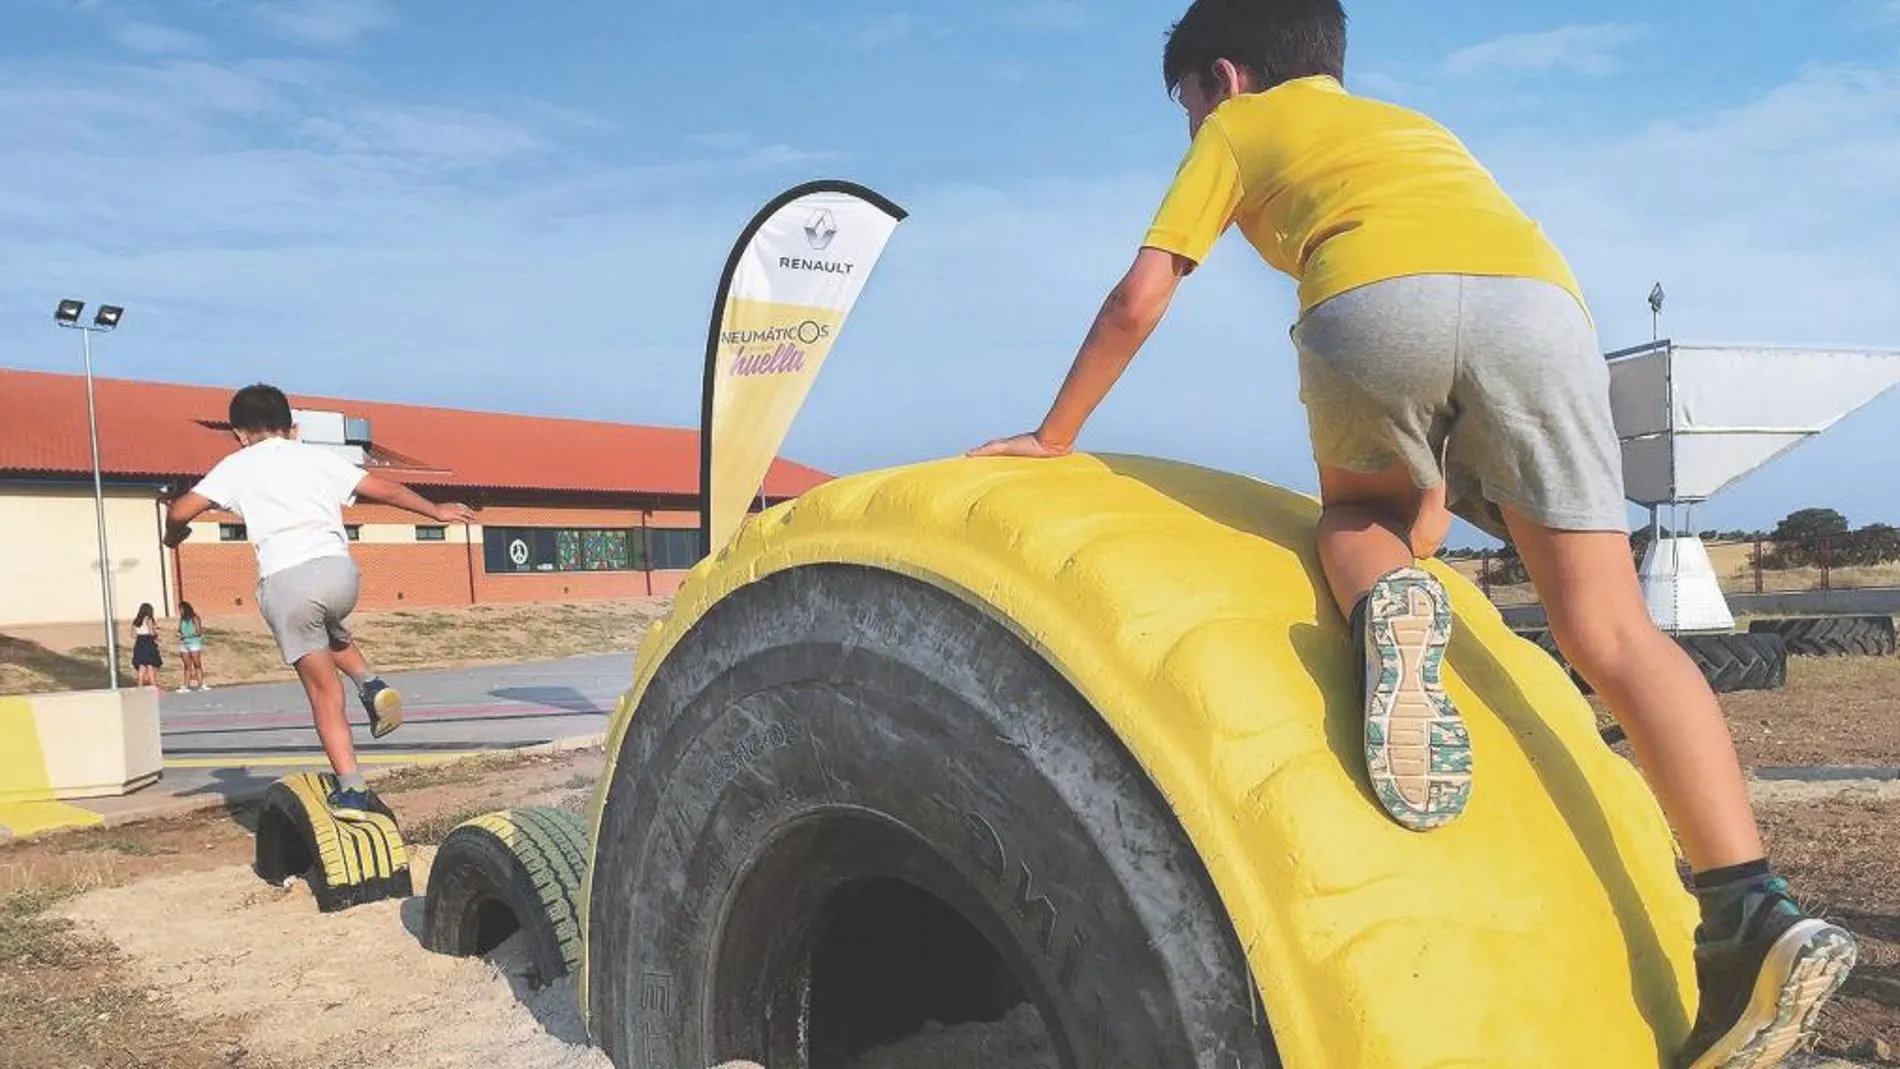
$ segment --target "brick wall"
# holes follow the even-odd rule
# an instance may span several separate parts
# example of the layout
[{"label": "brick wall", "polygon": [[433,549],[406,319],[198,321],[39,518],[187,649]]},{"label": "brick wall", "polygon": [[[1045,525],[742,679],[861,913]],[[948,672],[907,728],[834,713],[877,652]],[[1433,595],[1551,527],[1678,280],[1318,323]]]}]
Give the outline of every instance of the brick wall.
[{"label": "brick wall", "polygon": [[[364,576],[358,608],[368,610],[544,601],[581,600],[674,594],[684,576],[679,572],[581,572],[490,575],[485,571],[480,527],[471,528],[467,542],[459,530],[450,531],[446,542],[414,542],[412,533],[399,531],[428,521],[388,506],[368,505],[345,509],[346,524],[389,525],[389,533],[403,536],[394,542],[368,536],[350,548]],[[179,595],[206,616],[255,613],[255,555],[251,543],[216,541],[216,523],[237,521],[235,516],[207,512],[199,534],[180,547],[174,560]],[[574,507],[494,506],[480,511],[483,523],[496,526],[532,526],[693,528],[698,522],[693,512]]]}]

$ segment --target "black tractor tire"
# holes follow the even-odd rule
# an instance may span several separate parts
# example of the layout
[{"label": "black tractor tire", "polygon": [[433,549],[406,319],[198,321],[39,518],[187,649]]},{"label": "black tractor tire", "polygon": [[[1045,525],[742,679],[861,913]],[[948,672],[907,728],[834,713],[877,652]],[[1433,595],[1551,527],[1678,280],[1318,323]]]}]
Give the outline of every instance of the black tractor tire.
[{"label": "black tractor tire", "polygon": [[1750,623],[1749,633],[1772,633],[1782,636],[1788,656],[1888,656],[1896,653],[1896,626],[1893,616],[1865,615],[1808,617],[1754,620]]},{"label": "black tractor tire", "polygon": [[581,950],[578,902],[587,862],[587,825],[581,814],[548,807],[518,807],[466,820],[448,834],[430,864],[425,906],[424,945],[436,953],[465,957],[486,954],[521,929],[527,931],[535,982],[542,987],[579,967]]},{"label": "black tractor tire", "polygon": [[305,879],[322,914],[382,900],[412,896],[413,888],[406,847],[392,812],[377,798],[367,819],[341,818],[330,812],[326,800],[337,784],[334,775],[303,773],[282,778],[268,788],[258,815],[253,870],[261,879],[281,887],[291,876]]},{"label": "black tractor tire", "polygon": [[1159,791],[1089,703],[1010,629],[956,596],[880,569],[827,564],[779,572],[731,593],[672,648],[633,711],[607,786],[589,893],[587,994],[591,1032],[619,1069],[675,1069],[747,1058],[771,1068],[841,1066],[926,1024],[999,1019],[1023,1001],[1035,1007],[1061,1066],[1256,1069],[1280,1065],[1244,953],[1199,857]]},{"label": "black tractor tire", "polygon": [[1787,651],[1780,634],[1731,632],[1727,633],[1677,635],[1678,643],[1697,665],[1716,693],[1778,689],[1786,684]]}]

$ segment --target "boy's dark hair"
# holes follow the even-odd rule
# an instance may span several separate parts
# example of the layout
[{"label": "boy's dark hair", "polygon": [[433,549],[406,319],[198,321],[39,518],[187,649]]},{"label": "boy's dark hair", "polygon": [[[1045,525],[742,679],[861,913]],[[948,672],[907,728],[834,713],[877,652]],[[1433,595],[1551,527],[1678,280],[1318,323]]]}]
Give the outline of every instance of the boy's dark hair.
[{"label": "boy's dark hair", "polygon": [[274,386],[255,384],[240,389],[232,397],[229,408],[229,422],[234,430],[257,433],[264,432],[289,432],[293,424],[291,408],[286,395]]},{"label": "boy's dark hair", "polygon": [[1190,73],[1209,78],[1217,60],[1225,59],[1252,75],[1262,90],[1296,79],[1324,75],[1343,81],[1347,19],[1340,0],[1196,0],[1169,32],[1163,58],[1164,79],[1170,95],[1178,95],[1182,82]]}]

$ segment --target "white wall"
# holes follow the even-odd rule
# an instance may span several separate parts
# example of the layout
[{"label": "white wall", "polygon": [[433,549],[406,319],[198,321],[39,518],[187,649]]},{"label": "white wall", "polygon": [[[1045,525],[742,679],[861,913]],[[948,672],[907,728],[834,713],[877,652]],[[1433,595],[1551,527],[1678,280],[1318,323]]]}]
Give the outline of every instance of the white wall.
[{"label": "white wall", "polygon": [[[38,487],[27,484],[0,485],[0,626],[99,621],[102,612],[94,503],[90,487]],[[166,610],[166,562],[160,540],[160,514],[154,490],[117,490],[106,488],[107,531],[112,559],[116,616],[129,622],[141,602],[149,602],[163,615]]]}]

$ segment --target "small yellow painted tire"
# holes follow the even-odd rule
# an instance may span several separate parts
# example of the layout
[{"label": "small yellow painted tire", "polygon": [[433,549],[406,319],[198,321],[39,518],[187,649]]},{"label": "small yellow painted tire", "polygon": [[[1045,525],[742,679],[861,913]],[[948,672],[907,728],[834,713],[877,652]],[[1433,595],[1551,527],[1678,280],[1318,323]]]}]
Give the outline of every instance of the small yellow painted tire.
[{"label": "small yellow painted tire", "polygon": [[305,879],[321,912],[328,913],[390,898],[405,898],[414,894],[406,847],[392,812],[377,798],[373,812],[360,817],[339,817],[328,810],[327,798],[337,785],[331,774],[302,773],[282,778],[268,789],[258,818],[253,869],[261,879],[280,886],[293,877]]},{"label": "small yellow painted tire", "polygon": [[425,906],[424,943],[430,951],[455,956],[485,955],[519,930],[527,933],[537,981],[544,986],[578,966],[581,952],[577,902],[587,860],[587,828],[582,815],[548,807],[520,807],[476,817],[454,828],[444,840],[431,863]]}]

